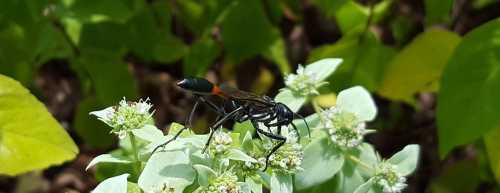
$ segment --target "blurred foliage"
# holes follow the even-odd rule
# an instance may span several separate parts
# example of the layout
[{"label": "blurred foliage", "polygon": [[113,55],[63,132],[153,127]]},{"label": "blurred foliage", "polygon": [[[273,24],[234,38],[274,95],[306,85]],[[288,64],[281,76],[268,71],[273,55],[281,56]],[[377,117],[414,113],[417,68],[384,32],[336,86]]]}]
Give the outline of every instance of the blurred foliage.
[{"label": "blurred foliage", "polygon": [[[234,79],[239,65],[257,61],[272,65],[260,66],[258,75],[247,73],[244,77],[256,78],[250,88],[259,93],[267,92],[280,79],[273,77],[275,67],[282,76],[294,71],[296,63],[315,61],[322,58],[337,57],[345,60],[328,79],[331,84],[322,88],[331,94],[317,99],[321,106],[329,106],[334,103],[336,92],[359,84],[390,101],[391,105],[410,104],[420,111],[417,96],[422,93],[436,93],[438,97],[436,115],[439,139],[439,151],[442,159],[455,147],[480,141],[484,143],[491,169],[500,183],[498,143],[495,139],[500,128],[499,104],[500,92],[500,59],[499,55],[500,19],[494,19],[488,22],[484,19],[465,30],[459,30],[457,26],[462,5],[452,0],[422,0],[413,6],[423,9],[423,15],[406,10],[408,2],[392,0],[366,1],[342,0],[314,0],[308,1],[286,0],[267,1],[251,0],[156,0],[152,1],[136,0],[0,0],[0,73],[13,78],[36,93],[35,81],[41,67],[61,61],[71,69],[77,76],[81,91],[72,127],[87,146],[102,148],[110,147],[113,142],[104,126],[86,116],[90,110],[102,108],[123,97],[134,99],[141,95],[139,81],[133,70],[133,65],[139,63],[151,68],[169,69],[172,65],[181,65],[181,73],[174,76],[206,76],[210,70],[220,74],[223,79]],[[499,4],[494,0],[473,0],[467,2],[472,10],[480,12],[489,6]],[[322,23],[309,23],[311,19],[307,12],[312,8],[321,15]],[[434,187],[439,189],[448,184],[442,175]],[[325,39],[319,42],[301,44],[302,39]],[[7,135],[0,129],[0,144],[5,143]],[[297,38],[301,28],[312,36]],[[320,31],[321,36],[314,38],[314,30]],[[6,87],[1,84],[0,93],[5,92]],[[6,106],[0,106],[0,112],[6,111]],[[61,129],[56,123],[50,127]],[[295,50],[306,50],[301,54]]]}]

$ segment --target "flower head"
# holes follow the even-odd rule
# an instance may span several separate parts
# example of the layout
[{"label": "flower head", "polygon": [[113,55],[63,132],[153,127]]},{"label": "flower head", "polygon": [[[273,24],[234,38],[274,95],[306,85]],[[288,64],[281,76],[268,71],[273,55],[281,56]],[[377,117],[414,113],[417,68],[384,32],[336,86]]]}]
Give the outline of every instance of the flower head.
[{"label": "flower head", "polygon": [[213,180],[209,182],[208,186],[203,188],[200,192],[203,193],[239,193],[240,191],[237,180],[238,180],[237,176],[232,172],[228,171],[226,171]]},{"label": "flower head", "polygon": [[355,147],[361,143],[364,138],[362,137],[370,131],[365,129],[366,125],[365,122],[361,121],[357,118],[355,114],[347,111],[341,110],[335,107],[329,109],[322,112],[321,116],[323,116],[323,127],[328,130],[331,140],[337,145],[343,147],[350,148]]},{"label": "flower head", "polygon": [[301,166],[303,159],[303,153],[302,146],[297,143],[286,143],[281,147],[273,154],[269,158],[269,166],[274,170],[288,174],[292,174],[303,169],[299,166]]},{"label": "flower head", "polygon": [[230,135],[224,132],[219,130],[214,133],[213,140],[211,148],[216,154],[224,153],[227,149],[228,150],[233,141]]},{"label": "flower head", "polygon": [[320,93],[316,90],[325,83],[327,83],[320,80],[318,80],[314,73],[308,73],[302,65],[299,65],[297,70],[297,74],[290,74],[285,77],[285,82],[286,86],[292,90],[293,92],[298,93],[304,96],[314,95],[318,95]]},{"label": "flower head", "polygon": [[153,112],[150,112],[152,105],[149,101],[149,99],[143,100],[142,99],[137,102],[128,102],[124,99],[122,99],[117,106],[109,107],[105,109],[98,111],[91,112],[90,114],[98,117],[98,119],[102,121],[108,125],[113,128],[111,132],[117,134],[120,138],[124,138],[130,130],[140,128],[149,123],[153,122],[152,116]]},{"label": "flower head", "polygon": [[376,184],[380,186],[383,190],[384,193],[400,193],[407,186],[406,182],[406,178],[400,174],[397,170],[397,166],[389,163],[387,162],[381,162],[376,168],[376,172],[374,178]]}]

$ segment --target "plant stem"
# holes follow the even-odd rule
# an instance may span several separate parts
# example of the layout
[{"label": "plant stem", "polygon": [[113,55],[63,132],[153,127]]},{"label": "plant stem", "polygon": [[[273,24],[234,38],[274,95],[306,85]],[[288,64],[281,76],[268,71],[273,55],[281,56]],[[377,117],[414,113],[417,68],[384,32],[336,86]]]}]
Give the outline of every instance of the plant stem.
[{"label": "plant stem", "polygon": [[369,171],[373,171],[374,169],[373,167],[366,163],[354,156],[347,153],[346,152],[345,156],[352,161],[360,165]]},{"label": "plant stem", "polygon": [[134,170],[139,174],[140,173],[141,163],[139,159],[139,154],[135,137],[131,132],[129,134],[129,138],[131,143],[133,156],[134,156],[135,166]]}]

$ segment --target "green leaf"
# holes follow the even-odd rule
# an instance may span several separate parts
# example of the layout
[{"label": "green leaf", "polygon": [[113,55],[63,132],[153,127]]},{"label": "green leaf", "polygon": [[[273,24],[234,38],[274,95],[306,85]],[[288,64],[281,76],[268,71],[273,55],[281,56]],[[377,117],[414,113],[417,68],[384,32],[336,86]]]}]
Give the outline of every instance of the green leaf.
[{"label": "green leaf", "polygon": [[391,63],[387,66],[382,83],[378,91],[381,95],[390,99],[413,103],[413,98],[416,93],[426,91],[437,91],[439,79],[446,64],[453,51],[460,41],[460,37],[456,34],[452,32],[437,28],[433,28],[424,32],[418,36],[400,52],[396,55]]},{"label": "green leaf", "polygon": [[320,184],[330,179],[341,169],[344,162],[344,158],[342,154],[340,154],[340,150],[336,149],[330,142],[329,144],[329,138],[324,137],[315,140],[305,147],[304,152],[304,159],[301,166],[304,170],[300,172],[295,175],[295,185],[298,190],[309,188]]},{"label": "green leaf", "polygon": [[96,96],[99,103],[104,104],[117,104],[117,101],[124,97],[128,100],[133,100],[137,95],[137,88],[135,80],[128,68],[127,64],[123,62],[120,56],[103,50],[89,49],[82,53],[79,59],[73,65],[79,65],[85,68],[93,83],[96,91]]},{"label": "green leaf", "polygon": [[107,1],[91,0],[84,1],[74,1],[70,6],[71,14],[77,16],[79,19],[90,22],[110,21],[114,21],[123,23],[129,19],[133,15],[136,10],[141,8],[144,4],[139,1],[127,0],[111,0]]},{"label": "green leaf", "polygon": [[142,193],[142,191],[139,186],[135,183],[128,182],[127,185],[127,193]]},{"label": "green leaf", "polygon": [[484,142],[486,151],[488,156],[489,164],[490,167],[494,175],[497,182],[500,182],[500,153],[498,150],[500,147],[500,143],[498,140],[500,136],[500,127],[499,127],[489,131],[488,133],[484,135]]},{"label": "green leaf", "polygon": [[222,22],[222,29],[221,34],[224,44],[224,48],[228,56],[234,63],[238,63],[248,58],[252,57],[265,51],[274,41],[276,37],[273,33],[272,26],[266,17],[261,2],[257,0],[239,0],[229,11]]},{"label": "green leaf", "polygon": [[228,153],[227,155],[229,159],[243,161],[254,162],[254,163],[258,161],[254,159],[254,158],[248,155],[242,151],[238,149],[231,148]]},{"label": "green leaf", "polygon": [[275,101],[283,103],[289,107],[292,111],[297,112],[306,102],[307,98],[303,96],[295,95],[291,90],[287,89],[282,89],[275,97]]},{"label": "green leaf", "polygon": [[176,193],[181,193],[188,185],[192,184],[195,178],[196,174],[192,167],[191,168],[189,158],[184,152],[178,151],[170,151],[168,152],[158,152],[152,155],[146,164],[144,169],[139,178],[138,183],[139,185],[144,191],[149,192],[154,190],[159,187],[163,187],[165,183],[166,184],[172,186],[175,190]]},{"label": "green leaf", "polygon": [[363,166],[358,166],[358,164],[351,161],[346,160],[342,168],[342,169],[335,178],[336,186],[336,192],[342,193],[345,192],[353,192],[364,183],[365,183],[365,180],[362,175],[363,170],[366,170],[363,168],[359,168]]},{"label": "green leaf", "polygon": [[319,81],[323,81],[324,80],[333,74],[337,68],[343,61],[343,59],[337,58],[325,58],[327,59],[322,59],[314,62],[306,66],[304,70],[306,75],[307,74],[314,74],[314,78]]},{"label": "green leaf", "polygon": [[87,97],[81,100],[76,109],[76,113],[73,127],[74,127],[78,136],[82,138],[86,145],[97,148],[106,148],[111,146],[115,141],[114,136],[110,134],[111,128],[104,123],[93,117],[89,116],[89,112],[94,111],[97,109],[101,109],[106,108],[98,103],[95,97]]},{"label": "green leaf", "polygon": [[408,145],[402,150],[392,156],[388,161],[388,162],[397,166],[397,168],[398,172],[402,174],[404,176],[406,176],[410,174],[416,169],[418,162],[419,159],[420,149],[419,145],[411,144],[413,145]]},{"label": "green leaf", "polygon": [[425,21],[427,25],[435,24],[436,23],[448,23],[450,20],[452,14],[451,11],[453,7],[454,1],[452,0],[438,0],[440,1],[432,0],[425,0],[424,4],[425,6],[425,17],[426,15]]},{"label": "green leaf", "polygon": [[[263,53],[264,57],[265,57],[270,60],[277,64],[278,67],[283,75],[290,73],[291,69],[290,70],[290,65],[287,58],[286,53],[286,47],[285,42],[282,37],[278,34],[276,34],[280,32],[275,32],[277,37],[271,45],[267,50],[267,51]],[[265,1],[268,2],[276,2],[274,1]]]},{"label": "green leaf", "polygon": [[348,1],[344,3],[343,3],[341,7],[335,13],[336,18],[339,26],[341,30],[344,34],[359,26],[364,26],[368,19],[368,10],[360,4],[354,1]]},{"label": "green leaf", "polygon": [[213,63],[220,53],[220,48],[218,44],[210,38],[205,38],[199,40],[192,45],[183,61],[183,72],[185,76],[190,76],[201,77],[205,76],[206,72]]},{"label": "green leaf", "polygon": [[262,184],[260,183],[255,182],[252,178],[248,177],[245,178],[245,183],[248,184],[248,185],[253,193],[262,193]]},{"label": "green leaf", "polygon": [[355,193],[375,193],[374,188],[374,184],[373,179],[368,180],[366,183],[365,183],[358,187],[354,192]]},{"label": "green leaf", "polygon": [[215,171],[209,167],[200,164],[196,164],[192,167],[197,171],[198,177],[197,175],[199,185],[202,186],[208,186],[210,178],[215,176],[217,175]]},{"label": "green leaf", "polygon": [[437,120],[439,139],[439,145],[440,155],[443,157],[455,146],[471,142],[492,129],[500,127],[500,117],[498,111],[500,108],[500,89],[497,88],[500,83],[500,52],[497,51],[500,49],[500,20],[496,19],[485,24],[466,34],[462,41],[453,54],[443,74],[441,82],[441,89],[438,97],[437,114]]},{"label": "green leaf", "polygon": [[369,92],[364,88],[360,86],[357,86],[344,90],[340,92],[337,98],[336,105],[338,108],[355,114],[360,121],[371,121],[375,118],[377,113],[377,109],[375,104]]},{"label": "green leaf", "polygon": [[270,180],[270,193],[292,193],[293,191],[292,176],[290,175],[277,173],[273,173]]},{"label": "green leaf", "polygon": [[132,133],[137,137],[144,140],[151,142],[162,140],[164,136],[162,131],[157,128],[153,125],[150,125],[148,124],[139,129],[136,129],[132,130]]},{"label": "green leaf", "polygon": [[343,89],[358,85],[362,85],[370,91],[377,89],[382,78],[382,74],[385,67],[392,58],[395,53],[395,50],[382,44],[371,32],[363,35],[358,31],[353,31],[343,36],[340,40],[333,44],[321,46],[312,50],[308,59],[309,62],[325,58],[342,58],[343,62],[328,80],[330,89],[338,92]]},{"label": "green leaf", "polygon": [[32,95],[18,82],[6,76],[0,75],[0,164],[0,174],[15,175],[29,171],[43,169],[49,166],[57,164],[73,159],[78,152],[78,148],[70,137],[65,131],[47,110],[45,106]]},{"label": "green leaf", "polygon": [[87,165],[88,166],[84,169],[87,170],[95,165],[99,163],[131,163],[132,159],[131,161],[129,158],[121,156],[110,154],[102,154],[92,159],[92,161]]},{"label": "green leaf", "polygon": [[109,178],[101,182],[92,192],[93,193],[127,193],[127,184],[128,186],[127,179],[129,175],[130,174],[122,174],[122,175]]}]

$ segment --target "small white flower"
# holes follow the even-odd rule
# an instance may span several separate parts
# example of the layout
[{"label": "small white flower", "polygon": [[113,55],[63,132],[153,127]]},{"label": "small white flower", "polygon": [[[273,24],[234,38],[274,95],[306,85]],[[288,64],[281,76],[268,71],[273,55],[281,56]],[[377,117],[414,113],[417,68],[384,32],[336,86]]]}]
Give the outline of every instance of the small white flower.
[{"label": "small white flower", "polygon": [[323,118],[323,127],[327,130],[330,135],[330,139],[339,146],[348,148],[352,148],[357,146],[362,143],[364,135],[370,132],[366,128],[365,122],[359,120],[354,113],[349,112],[340,110],[335,107],[330,108],[330,109],[323,111],[321,115]]},{"label": "small white flower", "polygon": [[240,193],[240,190],[237,182],[238,178],[233,172],[227,171],[226,171],[215,179],[211,180],[208,186],[207,187],[203,187],[200,192],[203,193]]},{"label": "small white flower", "polygon": [[296,143],[285,143],[285,144],[269,157],[269,163],[272,168],[281,172],[289,174],[293,174],[303,169],[300,166],[302,162],[303,158],[303,152],[302,147],[300,144]]},{"label": "small white flower", "polygon": [[98,111],[91,112],[90,114],[97,116],[99,120],[103,121],[105,123],[109,126],[113,128],[111,132],[119,135],[120,139],[126,136],[129,131],[140,128],[149,123],[153,123],[152,114],[154,114],[149,112],[152,107],[152,104],[148,103],[149,99],[143,100],[142,99],[137,102],[128,102],[124,99],[122,99],[117,106],[111,107]]},{"label": "small white flower", "polygon": [[223,153],[227,150],[228,150],[233,141],[230,135],[224,132],[219,130],[214,133],[212,146],[211,146],[214,151],[215,149],[215,153]]},{"label": "small white flower", "polygon": [[407,187],[406,180],[406,178],[400,174],[397,170],[397,166],[389,163],[387,162],[383,162],[376,166],[376,172],[374,177],[375,183],[381,187],[384,192],[385,193],[399,193]]},{"label": "small white flower", "polygon": [[302,65],[299,65],[296,74],[290,74],[285,77],[285,85],[289,88],[294,92],[300,94],[304,96],[313,95],[317,95],[320,93],[316,90],[325,83],[317,79],[317,76],[313,73],[308,73]]}]

